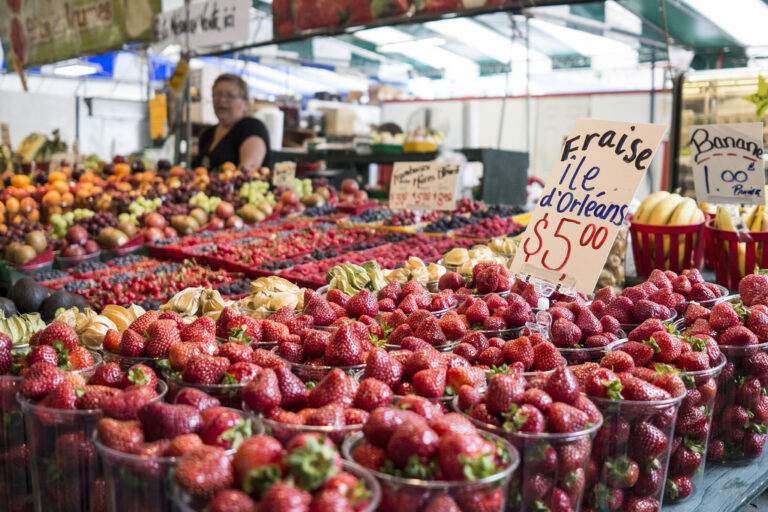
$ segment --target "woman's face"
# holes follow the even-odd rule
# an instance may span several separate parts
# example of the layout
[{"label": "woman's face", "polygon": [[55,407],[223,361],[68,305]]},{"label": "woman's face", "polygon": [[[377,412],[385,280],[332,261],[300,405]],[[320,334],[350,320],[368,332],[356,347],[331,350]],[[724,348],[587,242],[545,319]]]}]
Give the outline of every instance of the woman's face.
[{"label": "woman's face", "polygon": [[223,81],[215,85],[213,89],[213,103],[215,114],[221,123],[227,125],[231,125],[243,117],[247,114],[248,105],[246,100],[241,94],[239,89],[234,83]]}]

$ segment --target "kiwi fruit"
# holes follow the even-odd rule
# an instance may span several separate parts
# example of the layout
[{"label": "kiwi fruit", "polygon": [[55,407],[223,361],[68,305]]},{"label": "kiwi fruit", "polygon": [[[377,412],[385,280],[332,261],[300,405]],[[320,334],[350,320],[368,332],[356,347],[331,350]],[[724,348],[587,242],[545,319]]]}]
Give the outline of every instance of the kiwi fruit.
[{"label": "kiwi fruit", "polygon": [[130,238],[133,238],[137,233],[137,227],[133,222],[129,221],[123,221],[118,224],[117,229],[121,231]]},{"label": "kiwi fruit", "polygon": [[46,250],[47,246],[47,242],[46,238],[45,233],[39,230],[35,230],[28,233],[25,238],[25,243],[30,246],[33,247],[37,254],[39,254]]},{"label": "kiwi fruit", "polygon": [[196,220],[199,226],[202,226],[208,223],[208,215],[203,209],[199,208],[194,208],[189,212],[189,216]]},{"label": "kiwi fruit", "polygon": [[16,262],[19,264],[24,264],[35,258],[37,254],[36,250],[32,246],[24,244],[20,247],[16,255]]}]

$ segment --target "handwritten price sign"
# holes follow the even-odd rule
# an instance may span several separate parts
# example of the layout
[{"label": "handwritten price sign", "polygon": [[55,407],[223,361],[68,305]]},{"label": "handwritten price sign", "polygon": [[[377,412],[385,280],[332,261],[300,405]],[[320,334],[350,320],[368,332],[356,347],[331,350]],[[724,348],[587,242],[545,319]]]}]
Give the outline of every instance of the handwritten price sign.
[{"label": "handwritten price sign", "polygon": [[667,126],[581,119],[577,120],[562,149],[560,157],[549,177],[543,194],[523,235],[521,250],[517,251],[511,267],[511,271],[525,274],[587,294],[592,292],[617,233],[625,218],[629,204],[651,161]]},{"label": "handwritten price sign", "polygon": [[763,153],[763,122],[749,123],[690,126],[691,138],[690,142],[693,173],[697,197],[698,201],[704,202],[765,205],[764,189],[765,179]]},{"label": "handwritten price sign", "polygon": [[285,162],[278,162],[274,164],[272,183],[275,187],[289,187],[292,185],[295,175],[296,163],[287,161]]},{"label": "handwritten price sign", "polygon": [[417,210],[453,210],[455,206],[455,190],[460,167],[459,164],[453,164],[433,162],[399,162],[394,164],[390,185],[390,208],[394,210],[412,209]]}]

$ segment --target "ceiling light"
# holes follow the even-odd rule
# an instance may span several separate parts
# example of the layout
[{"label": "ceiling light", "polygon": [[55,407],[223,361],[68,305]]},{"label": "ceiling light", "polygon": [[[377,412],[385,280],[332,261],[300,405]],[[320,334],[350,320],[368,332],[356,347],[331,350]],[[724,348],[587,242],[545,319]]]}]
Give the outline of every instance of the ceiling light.
[{"label": "ceiling light", "polygon": [[71,77],[75,77],[89,75],[101,72],[102,70],[100,66],[88,63],[74,63],[65,65],[58,66],[53,69],[53,73],[57,75]]},{"label": "ceiling light", "polygon": [[434,47],[443,45],[446,41],[444,39],[437,37],[426,37],[424,38],[414,39],[406,41],[396,42],[384,44],[377,47],[377,51],[384,53],[404,53],[416,46],[421,47],[430,46]]}]

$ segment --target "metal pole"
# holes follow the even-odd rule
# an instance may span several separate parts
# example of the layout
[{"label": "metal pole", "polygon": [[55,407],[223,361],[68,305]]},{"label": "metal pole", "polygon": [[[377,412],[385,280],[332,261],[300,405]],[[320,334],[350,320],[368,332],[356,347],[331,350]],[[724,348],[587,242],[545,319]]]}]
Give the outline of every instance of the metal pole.
[{"label": "metal pole", "polygon": [[[656,59],[655,50],[651,52],[651,79],[650,102],[649,122],[654,124],[655,118],[655,104],[656,100],[655,95],[655,69]],[[647,172],[648,177],[649,193],[652,193],[655,189],[653,172]]]},{"label": "metal pole", "polygon": [[[191,167],[191,135],[192,131],[191,124],[191,109],[190,100],[191,102],[190,87],[189,70],[188,68],[184,96],[186,116],[186,130],[185,134],[186,146],[186,165]],[[187,64],[189,67],[191,54],[190,47],[190,30],[189,26],[190,22],[190,6],[191,0],[185,0],[186,12],[186,24],[187,28],[185,38],[186,54]]]},{"label": "metal pole", "polygon": [[526,14],[525,21],[526,32],[525,36],[526,52],[526,103],[525,107],[526,111],[526,127],[525,131],[526,137],[526,149],[528,153],[529,163],[529,167],[530,169],[531,155],[530,132],[531,126],[530,121],[530,106],[531,102],[530,87],[530,77],[531,73],[530,64],[530,24],[529,26],[530,15]]}]

